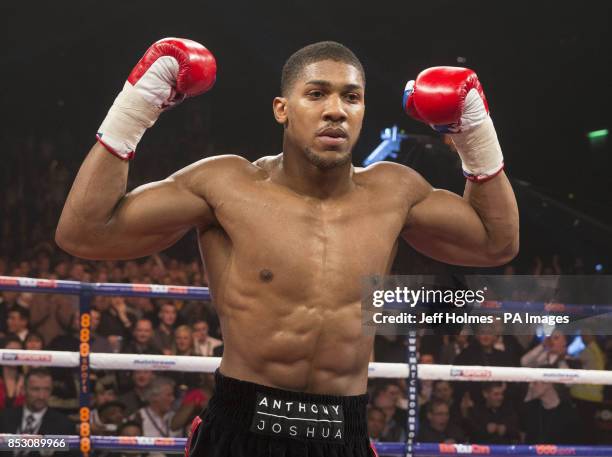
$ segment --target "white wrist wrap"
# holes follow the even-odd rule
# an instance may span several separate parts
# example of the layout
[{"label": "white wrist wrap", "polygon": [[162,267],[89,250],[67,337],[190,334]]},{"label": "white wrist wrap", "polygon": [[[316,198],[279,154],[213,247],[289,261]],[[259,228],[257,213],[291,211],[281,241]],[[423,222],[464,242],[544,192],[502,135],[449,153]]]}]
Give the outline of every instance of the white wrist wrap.
[{"label": "white wrist wrap", "polygon": [[137,145],[147,128],[152,127],[163,110],[146,101],[130,83],[126,81],[122,90],[116,98],[105,119],[98,130],[97,138],[104,145],[113,153],[124,160],[128,160],[132,158]]},{"label": "white wrist wrap", "polygon": [[495,176],[504,168],[504,161],[503,156],[491,118],[487,115],[485,119],[475,127],[464,132],[451,134],[450,136],[462,161],[462,165],[465,176],[469,179],[475,181],[484,181]]}]

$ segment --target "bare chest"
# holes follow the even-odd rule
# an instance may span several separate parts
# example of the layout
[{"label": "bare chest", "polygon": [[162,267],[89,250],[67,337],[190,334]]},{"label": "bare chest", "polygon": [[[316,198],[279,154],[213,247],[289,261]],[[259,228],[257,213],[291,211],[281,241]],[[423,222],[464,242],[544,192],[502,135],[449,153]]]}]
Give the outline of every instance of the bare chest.
[{"label": "bare chest", "polygon": [[375,196],[363,190],[334,201],[307,199],[262,183],[257,191],[237,193],[235,197],[224,201],[214,211],[224,234],[224,250],[214,246],[219,240],[218,233],[201,239],[207,264],[216,266],[220,263],[250,284],[270,283],[282,294],[296,293],[296,287],[306,290],[318,289],[337,290],[348,288],[353,291],[358,290],[360,282],[364,276],[387,273],[394,256],[398,237],[405,219],[405,207],[400,200],[391,196]]}]

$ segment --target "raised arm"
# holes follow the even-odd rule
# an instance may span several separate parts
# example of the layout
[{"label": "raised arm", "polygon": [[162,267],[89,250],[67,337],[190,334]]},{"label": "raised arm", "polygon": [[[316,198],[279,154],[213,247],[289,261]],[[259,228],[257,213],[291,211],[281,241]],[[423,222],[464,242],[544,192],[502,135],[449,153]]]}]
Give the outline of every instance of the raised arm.
[{"label": "raised arm", "polygon": [[503,171],[492,179],[482,183],[467,182],[463,197],[445,190],[434,189],[421,177],[413,178],[412,183],[420,188],[421,200],[408,212],[403,238],[417,250],[430,257],[449,264],[469,266],[493,266],[507,263],[516,255],[518,248],[518,210],[511,187]]},{"label": "raised arm", "polygon": [[92,148],[81,167],[66,201],[56,232],[57,244],[73,255],[93,259],[123,259],[144,256],[168,247],[194,226],[204,226],[213,222],[213,214],[203,194],[194,183],[214,167],[201,162],[185,169],[165,180],[142,186],[126,194],[129,159],[133,157],[137,144],[147,128],[151,127],[164,110],[190,96],[195,96],[208,90],[215,81],[216,65],[211,53],[200,44],[185,39],[163,39],[152,45],[131,72],[98,132],[98,143]]},{"label": "raised arm", "polygon": [[56,241],[61,248],[75,256],[91,259],[124,259],[140,257],[163,250],[174,243],[193,227],[204,227],[214,221],[214,215],[203,194],[199,192],[196,183],[212,179],[215,167],[204,163],[194,164],[162,181],[145,184],[126,194],[128,163],[113,156],[101,144],[95,144],[81,167],[65,203],[56,232]]},{"label": "raised arm", "polygon": [[417,187],[418,198],[408,214],[403,237],[418,250],[431,257],[448,263],[471,266],[492,266],[507,263],[517,254],[519,245],[519,223],[517,203],[511,186],[503,170],[503,157],[488,110],[488,106],[476,74],[469,69],[449,67],[434,67],[421,73],[417,79],[408,83],[404,101],[407,112],[418,120],[428,123],[435,129],[450,135],[462,160],[464,173],[467,181],[463,197],[443,190],[434,190],[420,176],[412,177],[411,183]]}]

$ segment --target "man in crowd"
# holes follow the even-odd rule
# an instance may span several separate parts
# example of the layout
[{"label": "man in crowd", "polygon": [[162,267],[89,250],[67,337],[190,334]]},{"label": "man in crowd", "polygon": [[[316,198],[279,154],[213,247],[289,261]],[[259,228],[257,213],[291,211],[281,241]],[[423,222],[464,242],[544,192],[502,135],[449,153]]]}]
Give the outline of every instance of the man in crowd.
[{"label": "man in crowd", "polygon": [[133,336],[131,340],[127,342],[122,351],[123,353],[144,354],[162,354],[160,348],[156,346],[153,340],[154,332],[152,323],[149,319],[141,318],[136,321],[132,335]]},{"label": "man in crowd", "polygon": [[143,407],[147,405],[146,396],[146,392],[154,378],[154,373],[150,370],[135,370],[131,372],[131,377],[132,383],[124,394],[119,397],[119,399],[126,407],[126,413],[128,416],[132,414]]},{"label": "man in crowd", "polygon": [[503,383],[497,382],[488,382],[483,385],[482,394],[485,400],[484,404],[476,404],[470,412],[466,422],[470,428],[468,432],[473,442],[491,444],[510,444],[518,442],[519,438],[518,427],[518,415],[509,403],[504,402],[504,392],[506,387]]},{"label": "man in crowd", "polygon": [[176,326],[177,318],[177,309],[173,302],[169,301],[163,301],[160,306],[158,315],[159,319],[159,324],[155,332],[152,340],[155,345],[162,350],[164,354],[168,355],[172,354],[172,349],[174,342],[174,330]]},{"label": "man in crowd", "polygon": [[213,356],[216,348],[222,346],[223,342],[220,340],[209,335],[209,325],[207,321],[203,319],[197,319],[192,325],[194,340],[195,340],[196,350],[200,355],[207,356]]},{"label": "man in crowd", "polygon": [[[44,368],[34,368],[28,371],[25,380],[25,404],[21,407],[5,410],[0,413],[0,433],[19,434],[64,435],[76,435],[76,426],[69,421],[67,417],[49,407],[49,400],[51,396],[53,383],[50,373]],[[12,452],[0,452],[0,455],[12,456]],[[42,455],[37,452],[33,452],[29,455],[34,457]]]},{"label": "man in crowd", "polygon": [[24,343],[29,331],[29,326],[30,314],[28,309],[20,305],[15,304],[10,307],[8,311],[6,323],[7,333],[11,333],[17,336]]},{"label": "man in crowd", "polygon": [[449,407],[445,402],[435,399],[433,399],[426,404],[426,416],[427,420],[419,429],[417,437],[417,441],[425,442],[444,443],[461,443],[465,442],[466,438],[465,432],[450,420],[450,414]]}]

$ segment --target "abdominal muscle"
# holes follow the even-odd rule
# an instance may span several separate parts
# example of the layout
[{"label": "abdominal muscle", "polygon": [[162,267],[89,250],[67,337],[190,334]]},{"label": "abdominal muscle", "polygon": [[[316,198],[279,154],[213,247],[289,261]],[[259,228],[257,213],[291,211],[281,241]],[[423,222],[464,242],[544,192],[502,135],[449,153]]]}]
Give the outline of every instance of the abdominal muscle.
[{"label": "abdominal muscle", "polygon": [[361,305],[359,301],[344,303],[320,303],[316,301],[292,302],[286,297],[282,299],[271,294],[263,294],[248,300],[233,293],[225,298],[224,303],[217,303],[224,340],[224,353],[220,371],[224,375],[268,386],[289,390],[320,394],[343,395],[358,395],[366,392],[368,367],[374,337],[363,335],[361,327]]}]

